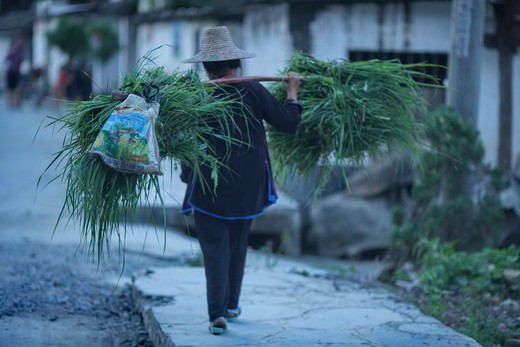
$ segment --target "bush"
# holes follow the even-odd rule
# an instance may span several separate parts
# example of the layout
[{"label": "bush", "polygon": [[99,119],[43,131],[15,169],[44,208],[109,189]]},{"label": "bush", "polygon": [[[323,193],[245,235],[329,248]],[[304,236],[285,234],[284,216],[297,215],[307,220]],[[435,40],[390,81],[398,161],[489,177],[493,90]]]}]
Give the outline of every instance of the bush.
[{"label": "bush", "polygon": [[[519,300],[520,276],[506,279],[505,270],[520,271],[520,248],[512,246],[506,249],[497,249],[505,222],[505,216],[500,204],[499,193],[508,186],[509,182],[503,171],[483,164],[484,150],[477,131],[470,125],[464,124],[462,117],[451,108],[444,106],[430,114],[425,124],[425,141],[432,150],[426,150],[420,154],[419,163],[415,172],[416,181],[413,186],[409,208],[397,207],[393,213],[392,253],[395,262],[380,279],[401,280],[410,281],[411,276],[402,270],[401,265],[408,260],[412,261],[417,272],[416,276],[423,293],[411,299],[424,311],[474,339],[485,346],[495,346],[502,343],[517,330],[513,323],[504,321],[504,314],[493,307],[506,299]],[[520,312],[513,313],[516,318]]]},{"label": "bush", "polygon": [[109,22],[104,22],[96,21],[89,23],[84,20],[63,17],[59,20],[55,29],[46,33],[49,44],[56,47],[69,56],[69,59],[91,56],[105,64],[119,49],[118,34],[114,32]]},{"label": "bush", "polygon": [[393,247],[399,251],[407,253],[412,258],[419,256],[417,247],[423,239],[430,240],[438,238],[443,242],[456,242],[456,249],[469,250],[479,250],[486,246],[495,246],[501,241],[498,236],[504,225],[505,217],[500,204],[498,193],[506,187],[508,182],[503,172],[498,169],[493,169],[482,163],[484,151],[478,132],[473,126],[464,124],[461,116],[450,107],[443,106],[430,114],[425,123],[425,140],[433,150],[426,150],[420,154],[419,163],[415,171],[416,181],[412,189],[413,206],[408,212],[408,218],[403,218],[403,211],[395,210],[395,226],[393,237]]},{"label": "bush", "polygon": [[[520,276],[507,279],[504,273],[508,270],[520,270],[519,256],[520,250],[517,246],[511,246],[506,249],[496,249],[487,247],[478,252],[456,251],[452,244],[441,243],[438,238],[427,243],[424,254],[420,261],[418,277],[425,294],[420,305],[423,310],[462,333],[472,337],[484,346],[502,346],[509,337],[516,333],[517,328],[504,311],[495,309],[495,305],[508,299],[519,300]],[[508,314],[517,317],[518,312]]]}]

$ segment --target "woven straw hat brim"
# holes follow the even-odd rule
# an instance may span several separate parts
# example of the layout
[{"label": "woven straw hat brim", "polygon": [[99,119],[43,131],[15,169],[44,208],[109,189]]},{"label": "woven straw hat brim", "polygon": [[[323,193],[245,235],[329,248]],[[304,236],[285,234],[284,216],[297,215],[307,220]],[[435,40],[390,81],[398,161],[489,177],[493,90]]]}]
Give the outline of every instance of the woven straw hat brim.
[{"label": "woven straw hat brim", "polygon": [[210,28],[204,31],[202,38],[201,50],[193,58],[182,60],[183,63],[210,62],[251,58],[257,55],[254,53],[245,51],[235,46],[232,40],[227,27],[223,26],[220,27]]},{"label": "woven straw hat brim", "polygon": [[254,53],[241,50],[238,50],[233,52],[220,53],[220,54],[216,53],[210,54],[200,54],[200,53],[196,55],[192,58],[183,60],[180,62],[185,63],[210,62],[217,61],[222,61],[240,59],[252,58],[257,55]]}]

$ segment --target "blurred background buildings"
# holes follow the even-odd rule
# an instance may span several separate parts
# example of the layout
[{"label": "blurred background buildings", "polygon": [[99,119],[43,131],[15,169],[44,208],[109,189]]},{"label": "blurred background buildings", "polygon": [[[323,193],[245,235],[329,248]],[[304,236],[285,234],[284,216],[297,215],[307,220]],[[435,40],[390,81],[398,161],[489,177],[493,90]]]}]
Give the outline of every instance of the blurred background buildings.
[{"label": "blurred background buildings", "polygon": [[[82,67],[92,78],[93,94],[110,92],[118,86],[118,77],[132,69],[140,58],[152,49],[157,64],[165,67],[167,71],[195,67],[179,62],[198,52],[202,31],[208,26],[227,25],[237,45],[246,50],[256,52],[258,57],[243,61],[243,75],[273,75],[283,68],[295,50],[303,51],[323,60],[343,59],[358,60],[399,58],[403,63],[427,62],[448,66],[451,43],[452,0],[345,0],[341,1],[325,0],[249,0],[45,0],[0,0],[0,50],[5,55],[13,39],[20,36],[25,38],[25,59],[22,67],[27,93],[50,94],[59,79],[61,68],[68,63]],[[514,161],[520,150],[520,56],[515,52],[520,40],[520,7],[517,0],[486,0],[485,32],[480,81],[477,122],[486,150],[486,160],[493,164],[497,164],[499,149],[499,115],[501,111],[501,73],[511,77],[512,99],[510,103],[512,138],[510,160]],[[102,59],[94,54],[80,53],[72,56],[48,41],[49,33],[55,31],[63,20],[76,21],[87,27],[99,23],[111,29],[116,38],[115,42],[109,40],[110,35],[97,35],[95,30],[88,31],[84,42],[91,52],[107,47],[109,54]],[[433,91],[425,90],[425,95],[433,108],[446,102],[445,90]],[[449,85],[447,69],[432,67],[430,73],[439,77],[445,85]],[[505,68],[501,59],[504,46],[512,58],[509,68]]]}]

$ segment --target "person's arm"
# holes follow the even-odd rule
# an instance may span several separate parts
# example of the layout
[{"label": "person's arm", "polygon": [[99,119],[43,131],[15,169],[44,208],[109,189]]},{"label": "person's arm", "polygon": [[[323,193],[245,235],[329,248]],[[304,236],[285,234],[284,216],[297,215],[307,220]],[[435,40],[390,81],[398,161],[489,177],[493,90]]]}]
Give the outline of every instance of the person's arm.
[{"label": "person's arm", "polygon": [[260,88],[262,109],[263,117],[265,121],[275,127],[277,130],[288,133],[295,133],[300,119],[300,115],[302,108],[298,100],[298,90],[300,83],[300,78],[298,74],[294,72],[289,72],[288,79],[284,83],[287,93],[287,99],[283,105],[270,94],[264,87],[259,84]]},{"label": "person's arm", "polygon": [[287,95],[287,99],[289,100],[298,101],[298,90],[301,83],[300,81],[300,77],[296,72],[290,71],[288,74],[288,79],[284,81],[284,85],[286,89]]}]

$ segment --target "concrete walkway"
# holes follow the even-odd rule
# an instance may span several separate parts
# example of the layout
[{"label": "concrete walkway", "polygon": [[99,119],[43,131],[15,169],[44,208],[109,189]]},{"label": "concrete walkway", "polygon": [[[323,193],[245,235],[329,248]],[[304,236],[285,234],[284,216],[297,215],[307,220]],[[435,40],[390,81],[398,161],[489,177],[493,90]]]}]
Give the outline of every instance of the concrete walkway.
[{"label": "concrete walkway", "polygon": [[[475,341],[457,333],[434,319],[426,316],[413,306],[405,303],[373,282],[380,268],[374,263],[349,263],[326,259],[298,259],[252,251],[248,253],[241,305],[244,312],[238,322],[229,324],[228,332],[221,336],[213,336],[208,331],[203,267],[182,266],[152,269],[133,275],[132,279],[115,279],[120,286],[129,283],[133,286],[137,305],[156,346],[326,346],[479,346]],[[27,105],[21,110],[6,110],[0,101],[0,112],[6,121],[2,129],[4,149],[2,160],[8,166],[3,175],[8,184],[0,185],[1,196],[5,197],[0,203],[4,223],[17,216],[31,216],[38,221],[38,233],[31,233],[29,237],[39,237],[48,243],[58,213],[63,202],[64,186],[56,182],[38,193],[37,203],[33,200],[36,194],[32,177],[41,173],[48,163],[50,156],[61,144],[62,136],[51,136],[49,127],[42,129],[34,144],[30,142],[40,122],[47,114],[56,114],[56,110],[38,110]],[[177,231],[168,229],[164,245],[161,229],[155,238],[153,227],[137,224],[127,238],[126,249],[147,253],[159,258],[196,259],[200,253],[198,242]],[[79,242],[79,233],[69,227],[64,235],[61,231],[54,235],[53,242]],[[168,204],[175,204],[184,191],[178,187],[168,187],[168,191],[178,192],[179,196],[172,195]],[[29,231],[18,225],[19,238],[28,237]],[[44,183],[56,173],[45,174]]]},{"label": "concrete walkway", "polygon": [[[402,301],[372,280],[379,270],[378,265],[373,263],[343,263],[316,259],[298,260],[249,250],[241,300],[242,314],[237,322],[228,324],[228,332],[219,336],[211,335],[208,330],[204,272],[202,267],[177,267],[154,269],[135,277],[133,281],[137,305],[142,315],[153,342],[157,346],[379,346],[422,346],[481,346],[473,340],[456,332],[433,318],[424,315],[415,307]],[[168,243],[179,250],[189,250],[195,256],[200,252],[197,242],[177,233],[168,233]]]}]

